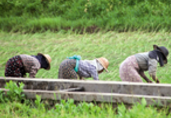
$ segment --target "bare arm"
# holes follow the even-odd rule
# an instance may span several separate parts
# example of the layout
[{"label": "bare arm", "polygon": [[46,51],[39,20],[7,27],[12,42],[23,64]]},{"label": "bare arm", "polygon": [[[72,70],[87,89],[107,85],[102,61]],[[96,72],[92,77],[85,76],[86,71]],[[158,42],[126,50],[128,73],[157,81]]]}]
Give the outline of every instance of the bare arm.
[{"label": "bare arm", "polygon": [[157,83],[160,83],[158,79],[155,75],[151,75],[152,79]]},{"label": "bare arm", "polygon": [[144,78],[148,83],[152,83],[153,82],[149,79],[148,78],[144,73],[145,72],[141,71],[139,73],[143,79]]}]

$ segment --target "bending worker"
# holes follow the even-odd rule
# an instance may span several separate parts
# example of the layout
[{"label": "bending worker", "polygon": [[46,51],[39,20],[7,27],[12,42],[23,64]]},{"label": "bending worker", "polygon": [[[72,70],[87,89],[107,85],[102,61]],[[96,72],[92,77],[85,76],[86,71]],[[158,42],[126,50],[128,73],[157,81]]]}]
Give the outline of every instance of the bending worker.
[{"label": "bending worker", "polygon": [[68,58],[70,59],[66,59],[60,64],[58,76],[59,79],[77,79],[79,76],[79,79],[83,79],[83,77],[87,78],[91,77],[95,80],[99,80],[98,75],[99,74],[103,72],[104,70],[108,72],[107,68],[108,68],[109,63],[107,59],[103,57],[92,60],[81,60],[81,57],[76,55],[73,55],[75,56]]},{"label": "bending worker", "polygon": [[32,55],[32,56],[24,54],[18,55],[11,58],[7,61],[5,71],[5,76],[8,77],[25,77],[27,72],[28,74],[29,72],[29,77],[31,78],[35,78],[35,76],[39,69],[43,68],[44,69],[48,70],[50,69],[51,57],[47,54],[38,53],[37,55]]},{"label": "bending worker", "polygon": [[169,53],[169,52],[166,47],[163,46],[159,47],[157,45],[153,45],[154,50],[149,52],[140,53],[130,56],[124,60],[120,66],[119,73],[122,80],[122,81],[137,82],[143,82],[141,78],[141,77],[147,81],[149,83],[153,82],[149,79],[147,77],[143,72],[148,70],[150,77],[157,83],[159,83],[159,81],[157,77],[156,76],[157,67],[158,63],[159,63],[161,67],[165,65],[163,64],[167,64],[167,57]]}]

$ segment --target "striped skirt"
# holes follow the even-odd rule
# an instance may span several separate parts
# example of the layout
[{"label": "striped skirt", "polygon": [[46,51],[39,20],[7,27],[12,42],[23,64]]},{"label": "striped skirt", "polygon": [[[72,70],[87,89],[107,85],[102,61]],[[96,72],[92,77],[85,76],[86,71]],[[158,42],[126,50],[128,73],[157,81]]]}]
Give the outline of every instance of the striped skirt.
[{"label": "striped skirt", "polygon": [[11,58],[7,61],[5,69],[5,76],[8,77],[24,77],[26,75],[22,61],[20,56],[16,56]]},{"label": "striped skirt", "polygon": [[58,73],[58,78],[61,79],[77,79],[77,77],[78,79],[77,74],[74,69],[76,65],[76,60],[74,59],[67,59],[63,61],[60,65]]},{"label": "striped skirt", "polygon": [[119,71],[120,77],[122,81],[137,82],[143,82],[139,73],[139,69],[140,70],[135,56],[131,56],[129,57],[123,61],[121,65],[120,66]]}]

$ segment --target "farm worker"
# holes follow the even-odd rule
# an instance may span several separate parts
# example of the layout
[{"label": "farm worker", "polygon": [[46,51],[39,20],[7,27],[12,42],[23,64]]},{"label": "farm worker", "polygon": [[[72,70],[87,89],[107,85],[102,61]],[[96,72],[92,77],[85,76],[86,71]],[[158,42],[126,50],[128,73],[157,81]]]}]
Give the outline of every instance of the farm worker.
[{"label": "farm worker", "polygon": [[25,77],[27,72],[28,74],[29,72],[29,77],[31,78],[35,78],[35,76],[39,69],[43,68],[44,69],[48,70],[50,69],[51,57],[47,54],[38,53],[37,55],[30,55],[32,56],[24,54],[23,54],[15,56],[9,59],[6,64],[5,72],[5,76],[8,77]]},{"label": "farm worker", "polygon": [[161,67],[165,65],[163,64],[167,64],[167,57],[169,53],[169,52],[166,47],[163,46],[159,47],[157,45],[153,45],[154,50],[152,51],[141,53],[140,53],[130,56],[124,60],[120,66],[119,73],[122,80],[122,81],[137,82],[143,82],[141,78],[141,77],[145,79],[148,83],[152,83],[152,81],[147,78],[144,72],[148,70],[150,77],[157,83],[159,83],[159,81],[157,77],[156,76],[157,67],[158,63],[159,63]]},{"label": "farm worker", "polygon": [[70,58],[66,59],[60,64],[58,76],[59,79],[77,79],[79,76],[79,79],[83,79],[83,77],[87,78],[91,77],[95,80],[99,80],[98,75],[99,74],[103,72],[104,70],[108,72],[107,68],[108,68],[109,63],[107,59],[103,57],[92,60],[81,60],[81,57],[76,55],[72,56],[74,57],[68,57]]}]

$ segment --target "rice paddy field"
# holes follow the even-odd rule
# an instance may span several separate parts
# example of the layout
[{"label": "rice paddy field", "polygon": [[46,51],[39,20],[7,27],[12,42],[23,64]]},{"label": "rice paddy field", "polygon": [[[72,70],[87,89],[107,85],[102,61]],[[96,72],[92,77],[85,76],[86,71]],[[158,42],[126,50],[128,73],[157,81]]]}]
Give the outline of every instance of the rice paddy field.
[{"label": "rice paddy field", "polygon": [[[106,33],[101,32],[90,34],[87,33],[79,34],[69,31],[67,33],[59,32],[52,32],[48,31],[43,33],[28,33],[0,32],[0,56],[1,54],[0,63],[0,76],[4,77],[4,73],[5,65],[8,59],[16,55],[23,54],[35,55],[40,52],[43,53],[48,54],[52,57],[51,69],[48,71],[42,69],[37,73],[36,78],[53,79],[57,79],[58,73],[58,69],[61,62],[68,57],[75,55],[80,55],[84,61],[84,59],[93,59],[101,57],[106,57],[109,61],[109,73],[105,72],[99,75],[99,79],[103,81],[122,81],[119,77],[119,66],[123,60],[129,56],[140,52],[144,52],[153,50],[153,44],[161,46],[165,46],[171,51],[171,34],[167,32],[144,32],[140,31],[132,32],[124,32],[120,33],[111,31]],[[127,118],[149,118],[154,117],[159,118],[170,117],[170,115],[167,108],[158,109],[154,107],[145,107],[145,101],[140,104],[135,103],[135,104],[131,109],[126,107],[122,104],[117,107],[119,108],[113,108],[111,104],[105,105],[98,105],[91,103],[87,103],[83,102],[76,106],[73,100],[66,101],[62,101],[50,109],[43,103],[39,100],[36,105],[32,105],[27,103],[14,102],[0,103],[0,116],[8,118],[13,117],[19,118],[20,117],[40,117],[44,118],[49,117],[59,117],[63,118],[68,117],[74,118],[81,117],[85,118],[92,117],[97,117],[102,118],[106,117]],[[168,57],[168,64],[163,67],[158,67],[157,76],[161,83],[171,83],[170,76],[171,71],[170,62],[170,54]],[[94,80],[91,78],[87,78],[87,80]],[[149,78],[148,72],[145,73]]]},{"label": "rice paddy field", "polygon": [[[102,32],[90,34],[86,33],[82,34],[78,34],[71,32],[64,33],[60,32],[54,33],[49,31],[42,33],[27,34],[17,33],[10,33],[0,32],[0,45],[1,43],[0,52],[1,57],[0,60],[0,76],[4,76],[5,65],[8,59],[16,55],[22,54],[35,55],[40,52],[50,55],[52,59],[51,66],[51,70],[47,71],[43,69],[40,69],[35,78],[50,78],[57,79],[59,66],[62,61],[68,57],[75,55],[80,55],[82,58],[82,60],[87,59],[91,60],[97,58],[102,57],[106,57],[109,61],[109,73],[105,72],[99,75],[99,79],[105,81],[122,81],[119,77],[119,66],[128,56],[133,55],[137,53],[150,51],[153,50],[153,45],[155,44],[159,46],[164,46],[171,50],[171,34],[167,32],[152,32],[148,33],[142,32],[125,32],[121,33],[113,32]],[[170,54],[168,57],[168,63],[163,67],[158,66],[157,72],[157,76],[161,83],[171,83],[170,76],[170,69],[171,71],[170,62]],[[86,79],[93,80],[91,77]],[[146,75],[148,76],[148,72],[146,72]]]}]

